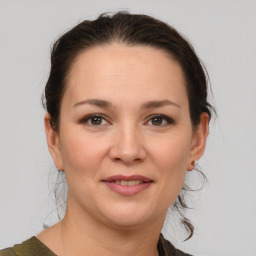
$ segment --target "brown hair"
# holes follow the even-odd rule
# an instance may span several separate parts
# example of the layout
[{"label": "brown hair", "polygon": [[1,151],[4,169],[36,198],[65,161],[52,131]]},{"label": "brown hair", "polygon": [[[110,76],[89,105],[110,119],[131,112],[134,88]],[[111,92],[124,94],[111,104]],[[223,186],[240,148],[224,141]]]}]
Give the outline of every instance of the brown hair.
[{"label": "brown hair", "polygon": [[[52,127],[55,131],[59,131],[59,121],[61,101],[65,91],[66,86],[65,82],[74,59],[83,51],[97,45],[108,44],[114,42],[119,42],[128,45],[143,45],[150,46],[165,51],[181,65],[185,76],[191,121],[195,130],[200,121],[200,113],[207,112],[211,119],[211,114],[214,109],[207,101],[207,74],[201,62],[189,42],[182,37],[173,27],[161,21],[146,15],[130,14],[126,12],[118,12],[113,15],[106,14],[102,14],[95,20],[85,20],[60,37],[53,45],[51,55],[51,68],[49,78],[46,84],[45,91],[42,101],[44,106],[51,117],[51,123]],[[177,210],[182,217],[181,221],[189,234],[188,239],[192,237],[194,228],[187,218],[185,218],[184,211],[187,207],[184,201],[181,193],[171,207]],[[183,192],[189,188],[184,185]]]}]

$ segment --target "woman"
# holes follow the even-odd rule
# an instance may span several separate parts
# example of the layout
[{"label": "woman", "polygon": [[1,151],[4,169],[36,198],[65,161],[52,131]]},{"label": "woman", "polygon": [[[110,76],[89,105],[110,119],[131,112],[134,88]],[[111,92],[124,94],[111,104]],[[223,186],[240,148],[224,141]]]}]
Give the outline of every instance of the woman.
[{"label": "woman", "polygon": [[[182,214],[182,207],[186,207],[181,193],[187,171],[193,170],[196,162],[203,155],[208,134],[208,125],[211,115],[211,107],[207,100],[207,85],[206,76],[198,58],[189,44],[173,28],[162,22],[145,15],[136,15],[120,12],[112,16],[102,15],[94,21],[84,21],[62,36],[53,46],[51,58],[51,71],[45,90],[45,104],[47,112],[44,119],[48,147],[56,168],[65,174],[69,190],[65,216],[61,221],[20,245],[1,251],[0,255],[139,255],[153,256],[160,255],[188,255],[176,249],[160,234],[168,209],[171,205]],[[189,239],[193,234],[193,225],[183,216],[182,222],[189,233]]]}]

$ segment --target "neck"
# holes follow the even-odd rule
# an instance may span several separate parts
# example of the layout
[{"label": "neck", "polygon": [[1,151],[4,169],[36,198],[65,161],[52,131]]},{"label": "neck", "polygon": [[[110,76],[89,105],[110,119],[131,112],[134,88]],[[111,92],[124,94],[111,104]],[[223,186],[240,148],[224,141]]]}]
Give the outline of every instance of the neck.
[{"label": "neck", "polygon": [[100,222],[89,215],[82,214],[77,211],[71,211],[71,207],[67,207],[65,218],[59,223],[59,234],[62,250],[61,255],[74,255],[79,256],[90,255],[101,256],[99,255],[114,256],[120,255],[124,256],[128,255],[141,256],[158,256],[157,244],[165,216],[160,220],[151,221],[151,224],[145,223],[135,227],[127,227],[122,229],[108,225],[104,225]]}]

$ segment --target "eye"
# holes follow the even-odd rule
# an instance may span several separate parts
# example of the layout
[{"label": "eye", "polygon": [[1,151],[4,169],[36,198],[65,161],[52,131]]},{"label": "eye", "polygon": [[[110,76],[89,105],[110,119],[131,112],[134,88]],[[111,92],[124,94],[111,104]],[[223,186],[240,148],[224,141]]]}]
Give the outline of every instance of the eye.
[{"label": "eye", "polygon": [[163,126],[171,124],[174,124],[174,120],[171,118],[167,116],[163,115],[155,115],[150,118],[150,119],[147,123],[147,124],[155,126]]},{"label": "eye", "polygon": [[87,125],[95,126],[99,126],[107,124],[107,122],[105,118],[101,115],[97,114],[92,114],[94,115],[90,115],[83,118],[78,122],[82,124],[85,123],[89,124]]}]

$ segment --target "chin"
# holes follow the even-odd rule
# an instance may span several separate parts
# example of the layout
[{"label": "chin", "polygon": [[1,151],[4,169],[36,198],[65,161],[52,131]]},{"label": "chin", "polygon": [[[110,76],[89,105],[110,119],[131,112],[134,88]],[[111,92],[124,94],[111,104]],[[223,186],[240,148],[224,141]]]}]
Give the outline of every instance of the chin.
[{"label": "chin", "polygon": [[113,207],[110,211],[106,211],[102,214],[107,222],[108,222],[108,224],[118,229],[132,229],[145,224],[150,225],[151,222],[154,223],[154,219],[153,215],[152,210],[141,207],[139,207],[135,205],[131,206],[125,205],[127,206],[123,207],[119,205],[118,207]]},{"label": "chin", "polygon": [[127,216],[118,216],[118,218],[112,219],[114,218],[108,219],[109,223],[109,225],[116,229],[123,230],[132,230],[144,225],[149,222],[146,218],[145,220],[145,215],[144,218]]}]

